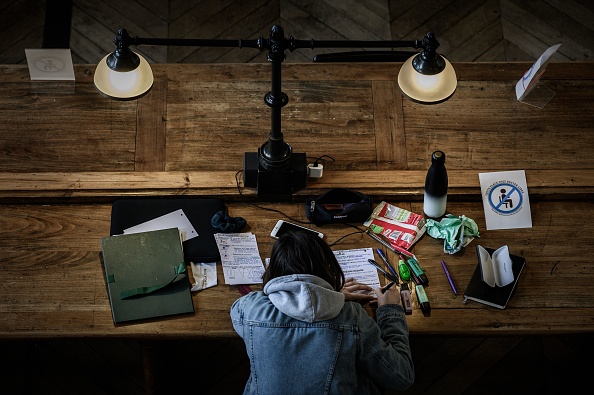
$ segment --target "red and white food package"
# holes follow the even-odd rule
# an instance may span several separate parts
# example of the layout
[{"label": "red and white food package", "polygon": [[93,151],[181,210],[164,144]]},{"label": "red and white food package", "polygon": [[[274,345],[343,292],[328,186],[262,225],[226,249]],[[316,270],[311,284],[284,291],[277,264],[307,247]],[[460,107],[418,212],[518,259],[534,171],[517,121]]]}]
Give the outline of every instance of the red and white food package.
[{"label": "red and white food package", "polygon": [[412,246],[425,232],[425,220],[423,216],[398,207],[383,201],[375,207],[375,209],[364,224],[369,230],[375,234],[383,236],[396,250],[409,250]]}]

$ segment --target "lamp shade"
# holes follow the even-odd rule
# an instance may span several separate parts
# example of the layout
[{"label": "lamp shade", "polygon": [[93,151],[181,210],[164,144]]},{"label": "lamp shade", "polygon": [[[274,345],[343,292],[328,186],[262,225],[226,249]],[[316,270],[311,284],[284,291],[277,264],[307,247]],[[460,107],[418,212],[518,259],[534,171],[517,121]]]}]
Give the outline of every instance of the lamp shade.
[{"label": "lamp shade", "polygon": [[101,60],[96,68],[94,78],[94,84],[98,90],[109,98],[121,100],[131,100],[136,99],[144,95],[151,89],[154,80],[152,71],[147,61],[141,56],[137,54],[141,62],[138,67],[132,71],[120,72],[112,70],[107,63],[108,55]]},{"label": "lamp shade", "polygon": [[414,55],[405,61],[401,68],[398,77],[398,84],[403,94],[414,101],[425,103],[437,103],[445,100],[453,94],[457,86],[457,79],[455,71],[450,62],[444,58],[445,64],[444,70],[437,74],[429,75],[425,75],[418,72],[413,66],[413,59],[418,55]]}]

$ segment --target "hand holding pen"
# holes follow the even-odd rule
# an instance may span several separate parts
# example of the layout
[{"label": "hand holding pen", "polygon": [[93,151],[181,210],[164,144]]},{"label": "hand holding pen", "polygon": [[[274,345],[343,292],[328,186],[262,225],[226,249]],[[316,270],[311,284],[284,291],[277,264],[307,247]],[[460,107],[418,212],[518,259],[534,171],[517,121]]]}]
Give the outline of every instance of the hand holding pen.
[{"label": "hand holding pen", "polygon": [[[392,281],[382,292],[391,287],[393,283],[400,283],[398,275],[396,271],[393,267],[389,262],[386,255],[381,249],[376,249],[377,253],[382,259],[388,268],[391,273],[390,275],[380,267],[374,260],[370,259],[369,262],[375,266],[379,270],[384,274],[384,276]],[[406,282],[401,284],[400,294],[403,308],[404,308],[405,314],[412,314],[412,304],[410,296],[410,291]]]},{"label": "hand holding pen", "polygon": [[387,304],[395,304],[402,305],[401,297],[398,291],[393,288],[389,289],[394,282],[390,282],[387,286],[378,289],[378,292],[376,292],[377,298],[377,303],[378,307]]}]

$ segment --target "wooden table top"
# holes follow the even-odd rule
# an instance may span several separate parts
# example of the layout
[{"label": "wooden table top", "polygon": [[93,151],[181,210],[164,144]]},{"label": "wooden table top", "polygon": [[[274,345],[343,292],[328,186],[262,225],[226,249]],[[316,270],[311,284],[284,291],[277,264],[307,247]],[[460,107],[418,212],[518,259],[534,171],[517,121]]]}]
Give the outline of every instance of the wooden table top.
[{"label": "wooden table top", "polygon": [[[407,319],[411,333],[461,335],[514,335],[594,332],[594,159],[594,62],[551,63],[541,81],[557,94],[542,110],[516,101],[514,87],[530,63],[482,63],[454,64],[459,80],[457,91],[448,101],[435,105],[421,105],[402,98],[395,81],[400,64],[283,64],[283,90],[290,99],[282,114],[284,136],[296,152],[306,152],[311,159],[327,155],[323,178],[309,181],[291,203],[256,203],[254,190],[237,186],[237,172],[242,170],[244,151],[255,151],[267,138],[271,116],[262,98],[270,88],[270,64],[156,65],[154,90],[138,101],[113,101],[101,96],[92,85],[94,65],[75,65],[76,85],[31,83],[26,65],[0,65],[0,324],[0,338],[91,337],[235,337],[229,317],[229,306],[241,295],[224,283],[219,264],[219,286],[193,294],[195,315],[114,327],[100,257],[100,238],[109,234],[111,202],[117,198],[133,196],[223,197],[232,216],[246,217],[250,231],[256,234],[262,258],[267,257],[273,242],[268,233],[281,214],[261,208],[275,209],[296,220],[306,221],[303,199],[336,187],[352,188],[411,211],[422,213],[423,183],[431,152],[438,149],[446,151],[449,178],[448,213],[474,218],[482,235],[458,255],[443,254],[443,241],[424,236],[413,249],[431,281],[426,291],[433,310],[426,318],[417,307]],[[507,244],[513,254],[525,256],[527,265],[507,309],[499,310],[474,303],[462,304],[462,294],[477,263],[475,245],[493,247]],[[533,228],[486,231],[478,172],[525,169],[530,197]],[[366,235],[351,234],[355,229],[342,225],[327,225],[320,228],[335,249],[379,246]],[[439,262],[444,258],[460,293],[453,295]]]}]

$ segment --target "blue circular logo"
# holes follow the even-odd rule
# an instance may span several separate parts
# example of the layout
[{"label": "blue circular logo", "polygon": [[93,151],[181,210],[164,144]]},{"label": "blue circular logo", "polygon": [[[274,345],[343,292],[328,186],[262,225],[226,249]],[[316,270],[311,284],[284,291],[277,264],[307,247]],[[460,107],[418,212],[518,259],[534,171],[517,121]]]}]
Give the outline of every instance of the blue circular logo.
[{"label": "blue circular logo", "polygon": [[495,212],[505,215],[510,215],[515,213],[521,208],[523,201],[523,197],[519,188],[515,185],[506,182],[494,185],[488,193],[488,202]]}]

